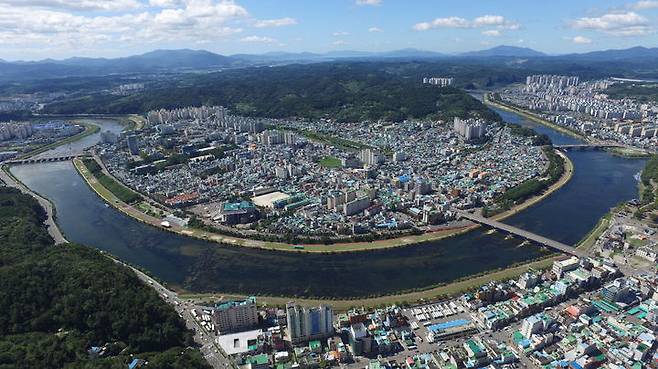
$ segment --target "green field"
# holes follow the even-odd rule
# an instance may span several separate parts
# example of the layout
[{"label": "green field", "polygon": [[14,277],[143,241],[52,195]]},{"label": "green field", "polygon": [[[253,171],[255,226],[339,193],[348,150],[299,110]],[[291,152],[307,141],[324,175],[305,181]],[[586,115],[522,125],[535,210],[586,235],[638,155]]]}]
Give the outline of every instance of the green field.
[{"label": "green field", "polygon": [[104,174],[99,164],[93,159],[87,158],[83,159],[83,163],[88,170],[93,174],[100,184],[122,201],[129,204],[139,201],[141,197],[133,191],[119,183],[112,178]]},{"label": "green field", "polygon": [[331,156],[327,156],[319,161],[320,165],[326,168],[340,168],[342,164],[341,165],[341,160],[335,157]]}]

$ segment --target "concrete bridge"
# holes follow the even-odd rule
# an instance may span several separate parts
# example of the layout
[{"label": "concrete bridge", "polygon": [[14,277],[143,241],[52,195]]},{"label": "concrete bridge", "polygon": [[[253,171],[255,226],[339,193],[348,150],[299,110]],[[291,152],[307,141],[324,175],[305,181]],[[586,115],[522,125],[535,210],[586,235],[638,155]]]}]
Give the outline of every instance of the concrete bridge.
[{"label": "concrete bridge", "polygon": [[478,215],[463,210],[455,209],[451,209],[458,214],[458,216],[469,220],[473,222],[487,226],[529,240],[546,247],[571,255],[579,257],[586,256],[586,253],[573,247],[567,245],[516,227],[512,226]]},{"label": "concrete bridge", "polygon": [[38,158],[17,159],[15,160],[6,161],[5,164],[15,165],[34,164],[52,162],[70,161],[80,156],[81,155],[67,155],[63,156]]},{"label": "concrete bridge", "polygon": [[622,145],[613,143],[602,143],[598,144],[590,143],[585,143],[581,144],[574,144],[558,145],[554,145],[555,148],[565,151],[572,150],[598,150],[608,148],[614,148],[623,147]]}]

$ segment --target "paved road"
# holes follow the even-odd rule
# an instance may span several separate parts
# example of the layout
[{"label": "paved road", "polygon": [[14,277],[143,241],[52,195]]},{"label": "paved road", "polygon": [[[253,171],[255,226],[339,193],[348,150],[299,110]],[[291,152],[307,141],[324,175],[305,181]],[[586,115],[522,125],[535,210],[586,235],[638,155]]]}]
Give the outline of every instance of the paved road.
[{"label": "paved road", "polygon": [[[167,302],[173,305],[186,323],[187,328],[195,332],[194,339],[200,346],[200,350],[204,357],[214,369],[224,369],[233,368],[232,361],[225,356],[219,346],[214,340],[214,336],[206,331],[191,314],[191,310],[196,307],[180,299],[176,293],[167,289],[155,280],[137,269],[118,260],[110,257],[115,263],[120,264],[131,269],[138,277],[142,281],[156,290],[161,297]],[[56,244],[63,244],[69,242],[63,236],[53,218],[54,210],[52,205],[49,201],[32,191],[26,186],[9,175],[4,170],[0,170],[0,180],[10,187],[17,188],[23,193],[27,194],[35,198],[38,202],[46,211],[48,216],[45,222],[49,233],[54,240]]]},{"label": "paved road", "polygon": [[56,244],[63,244],[68,242],[59,229],[54,219],[54,212],[53,205],[47,200],[31,190],[22,183],[16,180],[5,172],[6,171],[0,169],[0,179],[9,187],[17,188],[19,190],[23,193],[31,196],[36,199],[39,203],[47,212],[47,218],[44,224],[45,224],[50,235],[54,240]]},{"label": "paved road", "polygon": [[174,306],[176,310],[182,317],[186,324],[187,328],[195,332],[194,339],[200,346],[200,350],[204,357],[213,368],[218,369],[227,369],[235,367],[233,363],[224,353],[215,340],[213,334],[206,331],[192,315],[190,311],[198,307],[179,298],[178,294],[168,289],[155,280],[139,270],[116,259],[109,257],[116,263],[129,268],[136,274],[139,279],[156,290],[161,297],[168,303]]}]

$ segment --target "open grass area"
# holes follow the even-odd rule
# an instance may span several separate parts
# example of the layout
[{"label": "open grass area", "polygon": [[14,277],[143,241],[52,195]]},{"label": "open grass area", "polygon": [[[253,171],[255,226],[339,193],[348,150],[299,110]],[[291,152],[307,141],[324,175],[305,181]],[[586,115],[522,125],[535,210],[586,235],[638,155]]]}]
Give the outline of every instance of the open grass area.
[{"label": "open grass area", "polygon": [[113,194],[119,200],[128,204],[134,203],[142,198],[133,191],[125,186],[119,183],[112,178],[104,174],[99,164],[94,159],[86,158],[81,161],[86,168],[104,188]]},{"label": "open grass area", "polygon": [[611,148],[606,150],[614,155],[615,155],[627,158],[647,158],[651,156],[649,152],[639,149],[624,147],[617,147]]},{"label": "open grass area", "polygon": [[336,168],[340,168],[341,166],[341,160],[335,157],[331,156],[327,156],[320,160],[319,163],[323,167],[331,169]]}]

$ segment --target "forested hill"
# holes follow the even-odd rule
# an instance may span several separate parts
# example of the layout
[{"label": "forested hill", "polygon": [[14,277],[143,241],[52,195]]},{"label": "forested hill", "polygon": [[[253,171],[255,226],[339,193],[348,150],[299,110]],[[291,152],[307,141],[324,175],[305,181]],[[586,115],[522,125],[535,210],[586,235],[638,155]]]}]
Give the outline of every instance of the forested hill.
[{"label": "forested hill", "polygon": [[[119,266],[93,249],[77,245],[55,246],[42,224],[46,214],[32,198],[13,189],[0,187],[0,312],[0,369],[15,368],[125,368],[132,359],[130,355],[150,361],[149,368],[209,368],[198,350],[185,348],[192,343],[191,336],[173,308],[165,304],[152,289],[142,284],[130,270]],[[91,359],[87,351],[91,346],[107,346],[107,357]]]},{"label": "forested hill", "polygon": [[174,81],[151,84],[145,91],[129,96],[115,96],[108,93],[96,93],[46,106],[45,112],[70,114],[77,113],[143,113],[152,109],[207,105],[223,105],[242,115],[278,118],[296,117],[317,118],[327,116],[341,121],[384,120],[396,120],[431,117],[449,119],[455,116],[465,117],[476,116],[491,119],[498,119],[496,115],[475,99],[461,90],[454,88],[442,88],[422,84],[422,78],[406,76],[394,73],[370,63],[325,63],[318,64],[240,69],[201,75],[188,75]]}]

